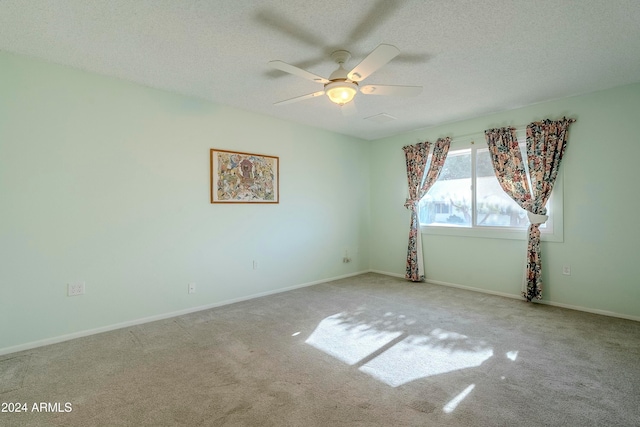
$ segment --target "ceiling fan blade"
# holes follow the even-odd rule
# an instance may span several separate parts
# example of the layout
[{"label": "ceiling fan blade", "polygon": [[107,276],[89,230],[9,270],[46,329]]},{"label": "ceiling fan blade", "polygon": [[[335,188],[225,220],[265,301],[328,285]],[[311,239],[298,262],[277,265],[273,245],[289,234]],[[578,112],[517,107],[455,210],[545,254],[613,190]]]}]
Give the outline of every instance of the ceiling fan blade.
[{"label": "ceiling fan blade", "polygon": [[381,95],[404,96],[415,96],[421,93],[423,88],[420,86],[408,86],[386,85],[366,85],[360,88],[360,92],[367,95]]},{"label": "ceiling fan blade", "polygon": [[271,61],[268,64],[272,67],[291,74],[313,81],[324,84],[329,83],[329,80],[317,75],[292,65],[279,60]]},{"label": "ceiling fan blade", "polygon": [[319,91],[305,95],[300,96],[281,101],[274,103],[274,107],[275,106],[283,105],[296,102],[315,97],[320,96],[325,94],[324,90],[320,91]]},{"label": "ceiling fan blade", "polygon": [[400,53],[400,50],[394,46],[385,44],[381,44],[375,49],[348,73],[348,78],[353,81],[360,82],[383,66]]}]

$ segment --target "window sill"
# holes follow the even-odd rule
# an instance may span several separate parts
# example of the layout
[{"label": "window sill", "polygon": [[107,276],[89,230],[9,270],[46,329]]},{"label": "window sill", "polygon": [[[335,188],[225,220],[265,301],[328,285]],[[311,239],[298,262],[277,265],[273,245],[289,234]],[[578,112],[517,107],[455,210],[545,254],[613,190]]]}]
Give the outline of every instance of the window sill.
[{"label": "window sill", "polygon": [[[527,229],[503,229],[496,227],[477,227],[473,228],[469,227],[443,226],[429,226],[421,225],[421,233],[427,235],[442,235],[458,237],[490,238],[499,239],[527,240]],[[556,242],[563,242],[563,232],[555,227],[554,232],[544,231],[541,232],[541,241]]]}]

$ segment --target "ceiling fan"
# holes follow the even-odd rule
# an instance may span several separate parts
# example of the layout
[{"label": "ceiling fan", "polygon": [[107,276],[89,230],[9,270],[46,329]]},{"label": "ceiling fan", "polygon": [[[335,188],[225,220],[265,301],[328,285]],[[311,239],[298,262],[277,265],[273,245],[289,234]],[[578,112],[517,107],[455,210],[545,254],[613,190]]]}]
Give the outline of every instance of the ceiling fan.
[{"label": "ceiling fan", "polygon": [[422,86],[406,86],[373,84],[360,86],[362,81],[386,64],[400,53],[399,49],[394,46],[386,44],[381,44],[351,70],[347,71],[343,66],[352,55],[346,50],[338,50],[331,54],[332,59],[338,64],[338,68],[330,75],[328,79],[279,60],[270,61],[269,65],[274,68],[324,85],[324,89],[319,91],[277,102],[273,105],[282,105],[320,96],[326,94],[331,101],[338,105],[343,106],[352,101],[358,91],[366,95],[379,95],[412,96],[418,95],[422,90]]}]

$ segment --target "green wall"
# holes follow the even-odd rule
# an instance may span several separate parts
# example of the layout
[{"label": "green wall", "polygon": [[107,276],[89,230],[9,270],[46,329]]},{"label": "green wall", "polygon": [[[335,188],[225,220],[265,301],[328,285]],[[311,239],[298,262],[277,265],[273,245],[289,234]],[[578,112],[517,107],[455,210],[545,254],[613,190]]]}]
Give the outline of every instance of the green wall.
[{"label": "green wall", "polygon": [[[640,199],[633,192],[640,155],[640,84],[574,97],[369,142],[35,60],[0,52],[0,354],[82,335],[370,270],[403,275],[410,215],[403,205],[407,193],[402,146],[424,140],[478,133],[489,127],[528,123],[543,118],[574,117],[567,154],[562,166],[564,179],[564,241],[543,243],[545,302],[640,320],[639,228],[633,213],[640,211]],[[505,295],[519,295],[526,241],[423,235],[427,280]],[[209,203],[209,148],[213,147],[280,156],[280,205],[213,205]],[[66,297],[67,282],[86,281],[86,295]],[[187,283],[197,283],[197,294],[187,294]],[[571,264],[572,276],[560,274],[564,264]],[[346,249],[354,261],[348,265],[341,262]]]},{"label": "green wall", "polygon": [[[519,125],[546,118],[574,117],[578,121],[571,126],[567,151],[561,167],[564,179],[564,242],[542,242],[543,260],[544,302],[640,320],[640,229],[637,225],[637,214],[640,210],[640,198],[636,193],[640,155],[640,83],[582,96],[572,97],[465,121],[446,124],[402,135],[373,141],[371,148],[371,270],[395,274],[404,274],[408,230],[410,217],[403,204],[407,195],[404,156],[400,147],[423,140],[433,141],[442,136],[450,136],[454,139],[478,132],[477,143],[485,144],[482,132],[488,128],[510,125]],[[504,295],[519,295],[523,271],[526,241],[423,234],[423,245],[427,280]],[[571,265],[571,276],[562,276],[562,265]]]},{"label": "green wall", "polygon": [[[76,70],[0,52],[0,354],[146,319],[151,319],[368,270],[369,190],[368,142]],[[213,147],[280,156],[280,203],[276,205],[214,205],[209,202],[209,149]],[[86,295],[66,297],[67,282],[86,281]],[[341,260],[346,249],[354,261],[346,265]],[[189,281],[197,284],[196,294],[186,293]]]}]

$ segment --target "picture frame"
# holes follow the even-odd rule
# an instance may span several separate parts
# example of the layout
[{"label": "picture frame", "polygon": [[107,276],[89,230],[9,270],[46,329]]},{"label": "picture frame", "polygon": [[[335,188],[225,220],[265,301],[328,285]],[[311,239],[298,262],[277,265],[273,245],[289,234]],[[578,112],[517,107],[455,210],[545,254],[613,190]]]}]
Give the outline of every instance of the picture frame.
[{"label": "picture frame", "polygon": [[252,203],[275,204],[279,203],[279,157],[268,155],[218,149],[212,148],[210,152],[210,195],[211,203]]}]

